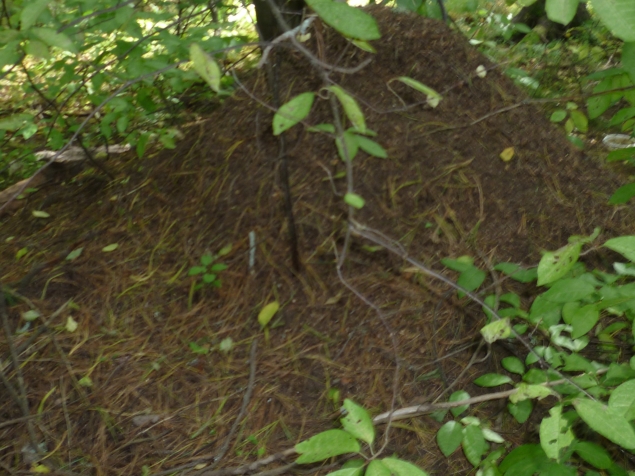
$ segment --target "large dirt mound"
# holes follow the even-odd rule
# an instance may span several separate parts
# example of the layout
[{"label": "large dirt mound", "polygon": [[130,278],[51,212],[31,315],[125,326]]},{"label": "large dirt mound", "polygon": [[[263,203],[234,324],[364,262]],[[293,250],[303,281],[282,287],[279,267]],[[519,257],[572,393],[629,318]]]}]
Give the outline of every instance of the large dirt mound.
[{"label": "large dirt mound", "polygon": [[[294,127],[288,134],[290,174],[303,268],[297,275],[291,272],[277,157],[279,144],[271,134],[271,112],[240,90],[221,107],[188,128],[176,151],[165,150],[142,162],[133,160],[105,164],[122,178],[109,183],[91,170],[33,195],[22,211],[1,222],[2,285],[11,285],[9,323],[14,330],[24,325],[19,316],[33,305],[44,317],[13,339],[21,357],[31,413],[40,407],[34,429],[52,454],[46,464],[83,474],[140,474],[143,464],[156,471],[213,460],[227,441],[229,452],[219,463],[223,468],[286,449],[318,430],[330,427],[336,405],[328,397],[331,388],[377,412],[390,409],[395,361],[400,361],[398,404],[433,399],[460,374],[471,357],[482,316],[478,308],[455,299],[444,285],[403,272],[404,261],[356,237],[344,272],[348,282],[386,314],[386,322],[339,281],[335,268],[336,244],[341,250],[346,208],[334,191],[344,192],[343,166],[329,137]],[[367,201],[357,220],[396,239],[410,255],[438,269],[439,258],[464,254],[497,261],[536,262],[541,248],[560,247],[571,234],[589,233],[597,225],[614,234],[623,231],[630,214],[604,205],[619,180],[580,153],[533,106],[519,105],[525,96],[461,36],[436,22],[375,7],[383,36],[371,63],[354,75],[331,73],[330,78],[354,94],[390,158],[383,160],[360,154],[354,160],[356,189]],[[395,429],[389,449],[431,471],[465,473],[470,467],[459,454],[449,460],[438,455],[433,437],[439,424],[424,417]],[[315,30],[308,45],[325,61],[352,68],[368,56],[323,26]],[[288,53],[278,85],[284,98],[324,86],[308,62],[296,53]],[[205,252],[215,252],[230,242],[233,251],[221,260],[230,267],[219,274],[223,287],[194,291],[187,272]],[[23,420],[0,427],[0,462],[14,468],[28,437]],[[433,110],[418,93],[397,82],[389,83],[408,108],[386,87],[389,80],[407,75],[444,94],[442,102]],[[265,341],[255,318],[263,305],[276,299],[282,304]],[[230,440],[226,439],[247,391],[250,359],[257,366],[247,414]],[[269,102],[264,74],[253,74],[243,82],[249,93]],[[484,391],[467,385],[472,377],[489,369],[495,359],[471,367],[456,388],[467,388],[472,395]],[[4,392],[0,412],[3,421],[22,417],[19,406]],[[329,122],[328,101],[318,100],[308,120],[313,124]],[[249,232],[254,232],[257,245],[255,268],[249,270]],[[69,315],[80,325],[74,333],[63,329]],[[233,349],[220,353],[217,344],[230,336]],[[498,155],[511,146],[516,154],[504,163]],[[260,337],[255,360],[249,358],[251,341]],[[50,219],[32,218],[33,209],[48,211]],[[399,349],[396,357],[386,325],[391,328]],[[73,261],[64,259],[70,250],[83,249]],[[475,74],[480,64],[489,71],[484,79]],[[108,254],[101,249],[116,242],[118,248]],[[11,360],[4,344],[2,361]],[[15,384],[14,368],[5,370]],[[28,254],[15,260],[21,248]]]}]

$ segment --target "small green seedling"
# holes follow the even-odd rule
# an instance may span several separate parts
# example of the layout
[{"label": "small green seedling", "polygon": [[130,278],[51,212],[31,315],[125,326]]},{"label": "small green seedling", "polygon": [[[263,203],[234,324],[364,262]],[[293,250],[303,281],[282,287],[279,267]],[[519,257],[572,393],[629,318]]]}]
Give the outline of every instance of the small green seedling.
[{"label": "small green seedling", "polygon": [[205,285],[218,288],[221,288],[221,282],[218,277],[218,273],[227,269],[229,267],[225,264],[216,262],[217,259],[228,254],[231,250],[231,245],[228,245],[220,250],[217,255],[212,255],[207,253],[201,256],[199,266],[194,266],[189,269],[188,276],[201,276],[200,282],[194,286],[193,290],[195,291],[200,289]]}]

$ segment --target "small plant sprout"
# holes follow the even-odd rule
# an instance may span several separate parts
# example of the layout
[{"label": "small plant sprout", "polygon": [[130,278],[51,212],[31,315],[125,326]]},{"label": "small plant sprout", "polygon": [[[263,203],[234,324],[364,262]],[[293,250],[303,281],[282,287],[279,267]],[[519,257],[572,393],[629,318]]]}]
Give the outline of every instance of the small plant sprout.
[{"label": "small plant sprout", "polygon": [[218,273],[227,269],[229,267],[225,264],[216,262],[217,259],[228,254],[231,250],[231,245],[228,245],[220,250],[215,256],[208,253],[201,256],[199,266],[194,266],[189,269],[188,276],[201,276],[201,282],[195,285],[194,290],[199,290],[205,285],[218,288],[221,288],[221,282],[218,277]]}]

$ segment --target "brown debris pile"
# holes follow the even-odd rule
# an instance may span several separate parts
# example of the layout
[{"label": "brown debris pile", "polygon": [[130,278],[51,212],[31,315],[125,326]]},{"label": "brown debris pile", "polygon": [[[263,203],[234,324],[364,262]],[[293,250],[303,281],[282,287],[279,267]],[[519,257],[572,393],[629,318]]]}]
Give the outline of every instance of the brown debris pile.
[{"label": "brown debris pile", "polygon": [[[46,330],[29,341],[42,320],[14,338],[21,355],[30,408],[36,432],[53,452],[46,464],[81,474],[139,474],[143,465],[156,472],[213,458],[222,448],[241,407],[249,377],[249,346],[258,337],[255,381],[247,415],[240,423],[220,467],[236,466],[285,449],[320,430],[331,427],[336,406],[329,398],[331,388],[379,413],[390,408],[395,361],[400,361],[398,405],[433,399],[458,376],[471,357],[483,316],[478,308],[457,298],[439,283],[403,272],[403,260],[355,238],[344,272],[349,283],[386,314],[386,322],[341,283],[335,271],[336,245],[341,249],[346,208],[338,195],[346,189],[338,174],[344,169],[330,138],[295,127],[289,132],[291,185],[304,270],[296,276],[291,272],[277,163],[277,141],[271,135],[271,113],[238,91],[224,106],[185,131],[186,137],[175,151],[166,150],[146,160],[105,164],[121,178],[109,183],[86,171],[53,191],[44,189],[30,197],[26,207],[1,223],[1,284],[15,284],[8,313],[11,329],[18,329],[29,302],[47,319],[70,299],[73,303],[51,319]],[[440,270],[439,258],[468,254],[484,260],[536,263],[541,248],[561,247],[569,235],[587,233],[599,225],[613,235],[623,230],[629,216],[604,205],[609,194],[619,185],[615,177],[581,154],[532,106],[515,107],[525,97],[462,37],[437,22],[375,8],[383,35],[372,63],[351,77],[331,73],[331,78],[356,96],[380,142],[390,155],[385,161],[359,153],[354,162],[356,189],[367,201],[357,220],[396,239],[414,257]],[[470,465],[458,454],[448,460],[437,453],[434,437],[440,424],[424,416],[395,429],[388,449],[434,473],[466,473]],[[230,267],[219,274],[223,287],[193,291],[188,271],[207,252],[214,253],[230,242],[234,248],[222,261]],[[280,84],[283,98],[323,87],[306,60],[292,52],[283,68]],[[353,67],[367,56],[324,27],[311,41],[323,60]],[[0,464],[11,469],[21,465],[20,450],[29,440],[22,421],[0,427]],[[395,82],[390,84],[406,103],[423,102],[407,109],[387,87],[388,80],[407,75],[444,94],[436,110],[425,105],[425,98]],[[256,319],[259,309],[275,299],[282,305],[265,340]],[[455,388],[484,393],[468,383],[477,375],[492,369],[497,357],[472,367]],[[21,418],[20,409],[2,390],[1,421]],[[250,93],[267,100],[263,74],[244,82]],[[327,102],[319,99],[308,121],[314,124],[329,121]],[[256,234],[256,266],[249,272],[249,232]],[[393,330],[399,347],[396,358],[385,324]],[[69,315],[80,325],[74,333],[64,329]],[[512,146],[513,160],[503,163],[499,153]],[[50,219],[33,219],[31,210],[46,210]],[[219,344],[229,337],[234,344],[228,352],[219,351]],[[482,80],[474,73],[481,64],[490,71]],[[83,248],[75,260],[64,259],[69,251]],[[475,410],[487,415],[499,408],[494,405]],[[10,361],[5,343],[1,345],[3,362]],[[17,381],[13,367],[5,367],[12,382]],[[522,433],[505,435],[511,441],[521,441]],[[113,243],[119,247],[110,253],[102,250]],[[28,252],[16,261],[18,249]]]}]

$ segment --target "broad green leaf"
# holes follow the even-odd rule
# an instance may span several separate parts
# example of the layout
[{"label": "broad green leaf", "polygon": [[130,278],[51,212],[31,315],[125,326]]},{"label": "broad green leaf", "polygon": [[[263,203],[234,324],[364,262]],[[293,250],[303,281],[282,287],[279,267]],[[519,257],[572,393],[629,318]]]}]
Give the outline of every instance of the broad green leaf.
[{"label": "broad green leaf", "polygon": [[54,29],[48,28],[32,28],[31,33],[40,39],[49,46],[56,47],[64,51],[67,51],[73,53],[77,53],[77,48],[70,38],[64,34],[56,32]]},{"label": "broad green leaf", "polygon": [[537,268],[526,269],[522,268],[518,265],[514,263],[499,263],[493,268],[497,271],[499,271],[513,279],[520,282],[525,283],[531,282],[537,279]]},{"label": "broad green leaf", "polygon": [[213,261],[213,257],[212,256],[208,254],[204,254],[203,256],[202,254],[200,261],[202,265],[206,267],[210,265]]},{"label": "broad green leaf", "polygon": [[365,409],[349,399],[345,399],[343,405],[343,409],[346,413],[344,417],[340,419],[344,430],[348,432],[355,437],[369,444],[369,445],[373,443],[375,436],[375,432],[372,420]]},{"label": "broad green leaf", "polygon": [[540,445],[532,444],[526,444],[515,448],[506,456],[499,466],[500,471],[507,476],[532,476],[537,473],[542,463],[549,461]]},{"label": "broad green leaf", "polygon": [[205,273],[207,269],[206,268],[205,266],[194,266],[190,268],[188,272],[188,276],[193,276]]},{"label": "broad green leaf", "polygon": [[579,301],[588,297],[595,291],[595,287],[586,280],[579,278],[570,278],[568,279],[562,279],[556,282],[548,291],[544,292],[542,296],[549,301],[562,304],[575,301]]},{"label": "broad green leaf", "polygon": [[550,388],[543,385],[533,385],[525,383],[520,383],[517,387],[517,391],[509,397],[510,402],[517,403],[528,399],[532,399],[536,398],[541,399],[554,394]]},{"label": "broad green leaf", "polygon": [[422,470],[415,465],[409,462],[393,457],[388,457],[381,460],[385,467],[389,469],[391,474],[395,476],[428,476],[426,472]]},{"label": "broad green leaf", "polygon": [[292,127],[305,118],[309,113],[314,102],[315,94],[310,92],[306,92],[298,95],[280,107],[274,116],[273,121],[273,131],[274,135],[278,135]]},{"label": "broad green leaf", "polygon": [[340,33],[350,38],[367,41],[378,39],[381,37],[377,24],[374,18],[370,15],[357,8],[352,7],[344,3],[336,2],[332,0],[307,0],[306,2],[310,8],[314,10],[323,21]]},{"label": "broad green leaf", "polygon": [[51,58],[51,54],[47,45],[39,40],[31,39],[26,44],[24,50],[26,54],[35,57],[35,58],[47,60]]},{"label": "broad green leaf", "polygon": [[[338,154],[342,161],[346,161],[348,155],[348,160],[353,160],[358,152],[359,146],[358,140],[361,136],[348,131],[345,131],[343,135],[343,140],[339,137],[335,137],[336,148],[337,146]],[[344,144],[346,147],[346,154],[344,148]]]},{"label": "broad green leaf", "polygon": [[635,236],[623,236],[621,237],[613,238],[605,242],[603,246],[608,248],[619,253],[632,262],[635,262]]},{"label": "broad green leaf", "polygon": [[119,244],[117,243],[113,243],[102,248],[102,251],[105,252],[111,252],[116,250],[117,248],[118,250]]},{"label": "broad green leaf", "polygon": [[[347,469],[353,469],[357,471],[357,472],[349,476],[362,476],[365,468],[365,461],[361,459],[350,459],[342,464],[342,470]],[[342,476],[347,476],[346,474]]]},{"label": "broad green leaf", "polygon": [[437,443],[442,453],[447,457],[453,453],[461,444],[463,437],[463,426],[459,423],[453,420],[445,423],[438,431],[436,437]]},{"label": "broad green leaf", "polygon": [[609,399],[608,405],[611,410],[617,414],[620,415],[626,420],[630,421],[635,420],[635,380],[630,380],[623,383],[613,390]]},{"label": "broad green leaf", "polygon": [[333,85],[326,88],[330,91],[335,94],[342,106],[346,115],[355,129],[362,134],[366,133],[366,127],[364,115],[354,98],[342,88],[336,85]]},{"label": "broad green leaf", "polygon": [[392,476],[389,468],[382,463],[384,462],[376,459],[370,462],[365,472],[365,476]]},{"label": "broad green leaf", "polygon": [[362,50],[371,53],[375,54],[376,53],[376,49],[371,45],[367,42],[362,40],[352,40],[351,42],[356,46]]},{"label": "broad green leaf", "polygon": [[508,338],[511,334],[511,330],[510,320],[507,318],[492,322],[481,329],[480,332],[486,342],[490,343],[490,344],[498,340]]},{"label": "broad green leaf", "polygon": [[588,133],[588,120],[585,114],[578,110],[571,110],[570,113],[571,118],[575,126],[580,132],[584,133]]},{"label": "broad green leaf", "polygon": [[325,476],[362,476],[365,469],[361,468],[342,468],[342,469],[329,473]]},{"label": "broad green leaf", "polygon": [[279,309],[279,305],[278,301],[273,301],[262,308],[258,315],[258,321],[262,329],[268,324]]},{"label": "broad green leaf", "polygon": [[558,109],[551,114],[550,119],[551,122],[556,123],[562,122],[567,116],[567,111],[562,109]]},{"label": "broad green leaf", "polygon": [[193,43],[190,47],[190,58],[197,73],[206,81],[213,91],[218,93],[220,90],[220,86],[221,72],[220,68],[214,59],[210,56],[197,44]]},{"label": "broad green leaf", "polygon": [[18,51],[19,41],[14,41],[9,43],[8,43],[2,48],[0,48],[0,68],[6,65],[15,64],[19,60],[21,56]]},{"label": "broad green leaf", "polygon": [[364,199],[360,196],[354,193],[346,193],[344,197],[344,201],[349,205],[357,209],[362,209],[365,204],[365,203]]},{"label": "broad green leaf", "polygon": [[621,415],[602,404],[602,403],[587,399],[581,398],[573,401],[573,405],[581,418],[586,423],[594,430],[600,434],[623,448],[631,450],[635,449],[635,431],[632,425]]},{"label": "broad green leaf", "polygon": [[[598,117],[608,110],[612,103],[611,94],[602,94],[590,97],[587,100],[587,110],[589,119],[594,119]],[[599,93],[614,89],[612,79],[610,77],[605,79],[593,88],[593,93]]]},{"label": "broad green leaf", "polygon": [[418,81],[408,77],[402,76],[396,79],[410,87],[420,92],[426,96],[428,105],[434,108],[437,106],[442,99],[442,96],[433,89],[425,85]]},{"label": "broad green leaf", "polygon": [[[486,273],[482,270],[474,266],[469,266],[466,270],[462,272],[457,280],[457,284],[469,291],[473,291],[477,289],[484,281],[486,277]],[[463,293],[459,291],[458,296],[463,298]]]},{"label": "broad green leaf", "polygon": [[541,259],[537,269],[538,279],[538,286],[549,284],[561,278],[568,273],[578,260],[582,245],[578,243],[565,246],[554,252],[546,252]]},{"label": "broad green leaf", "polygon": [[571,316],[572,321],[571,323],[572,327],[571,338],[576,339],[585,335],[596,325],[600,317],[600,313],[596,305],[591,304],[580,307],[573,312]]},{"label": "broad green leaf", "polygon": [[502,359],[501,362],[502,367],[509,372],[521,375],[525,374],[525,367],[521,360],[516,357],[509,356]]},{"label": "broad green leaf", "polygon": [[483,455],[487,449],[488,446],[480,427],[473,425],[469,425],[463,429],[463,434],[462,445],[465,456],[472,465],[476,467],[480,462]]},{"label": "broad green leaf", "polygon": [[604,448],[594,443],[584,441],[575,443],[574,448],[575,452],[585,461],[598,469],[609,469],[613,464],[612,458]]},{"label": "broad green leaf", "polygon": [[4,118],[0,119],[0,130],[14,131],[18,130],[24,126],[25,124],[33,121],[33,116],[29,114],[22,114],[17,114]]},{"label": "broad green leaf", "polygon": [[550,458],[556,460],[560,460],[564,452],[573,442],[575,438],[570,426],[570,422],[562,417],[562,406],[558,405],[551,408],[549,412],[550,416],[543,418],[540,427],[540,443],[546,455]]},{"label": "broad green leaf", "polygon": [[359,452],[361,448],[359,443],[351,434],[342,430],[334,429],[322,432],[296,445],[295,449],[300,455],[295,462],[299,464],[307,464],[325,460],[331,457],[343,454]]},{"label": "broad green leaf", "polygon": [[623,70],[627,71],[633,83],[635,83],[635,39],[633,41],[626,43],[622,46],[622,55],[621,57]]},{"label": "broad green leaf", "polygon": [[592,0],[593,11],[599,16],[602,21],[614,35],[626,42],[631,42],[635,41],[635,28],[632,27],[635,25],[635,11],[632,0]]},{"label": "broad green leaf", "polygon": [[554,22],[564,25],[568,25],[574,18],[578,7],[579,0],[546,0],[545,10],[549,19]]},{"label": "broad green leaf", "polygon": [[617,189],[610,198],[608,203],[614,205],[618,205],[626,203],[635,196],[635,183],[629,183]]},{"label": "broad green leaf", "polygon": [[533,409],[533,403],[530,399],[526,399],[518,402],[519,403],[509,403],[507,408],[511,415],[515,418],[517,422],[521,424],[525,422],[529,417]]},{"label": "broad green leaf", "polygon": [[[449,397],[448,402],[457,402],[467,400],[471,397],[467,392],[461,390],[455,392]],[[462,406],[451,408],[451,412],[454,417],[458,417],[460,415],[468,409],[469,405],[462,405]]]},{"label": "broad green leaf", "polygon": [[494,373],[489,373],[481,376],[474,380],[474,384],[483,387],[493,387],[502,385],[507,384],[512,382],[511,378],[505,375],[498,374]]},{"label": "broad green leaf", "polygon": [[356,139],[359,146],[362,150],[372,156],[384,159],[388,157],[386,150],[380,145],[376,142],[363,136],[357,136]]},{"label": "broad green leaf", "polygon": [[20,22],[21,30],[25,31],[31,28],[37,21],[40,16],[44,11],[48,5],[52,0],[35,0],[26,3],[23,7],[20,13]]},{"label": "broad green leaf", "polygon": [[83,250],[83,246],[72,251],[67,255],[65,259],[69,261],[72,261],[79,257],[82,254]]}]

